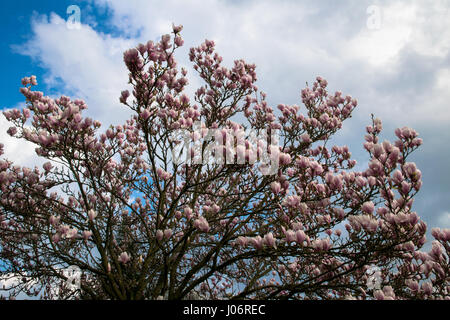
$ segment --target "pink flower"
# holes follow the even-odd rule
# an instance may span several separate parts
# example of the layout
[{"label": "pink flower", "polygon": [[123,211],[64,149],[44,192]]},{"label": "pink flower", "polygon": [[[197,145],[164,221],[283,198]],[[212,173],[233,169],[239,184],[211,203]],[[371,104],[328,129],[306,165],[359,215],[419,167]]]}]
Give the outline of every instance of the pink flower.
[{"label": "pink flower", "polygon": [[54,243],[58,243],[60,241],[61,237],[62,236],[58,233],[57,233],[52,236],[52,240]]},{"label": "pink flower", "polygon": [[327,239],[317,239],[312,242],[312,246],[315,250],[320,251],[329,251],[327,250],[331,249],[332,245],[330,242],[329,238],[325,238]]},{"label": "pink flower", "polygon": [[285,199],[283,203],[288,207],[293,208],[298,208],[299,205],[300,207],[301,199],[299,196],[295,195],[292,196],[289,196]]},{"label": "pink flower", "polygon": [[281,189],[281,184],[278,182],[272,182],[271,185],[271,189],[274,194],[276,194],[280,193]]},{"label": "pink flower", "polygon": [[286,165],[291,163],[291,156],[289,154],[285,153],[280,153],[279,157],[279,161],[281,165]]},{"label": "pink flower", "polygon": [[193,212],[191,208],[187,207],[184,208],[184,213],[187,219],[190,220],[192,218],[192,214]]},{"label": "pink flower", "polygon": [[210,228],[210,227],[207,221],[204,217],[200,217],[194,221],[194,227],[195,227],[199,230],[206,233],[207,232],[209,232]]},{"label": "pink flower", "polygon": [[377,182],[376,178],[372,176],[368,177],[369,186],[372,187],[376,186]]},{"label": "pink flower", "polygon": [[130,258],[127,252],[122,252],[119,257],[118,260],[121,263],[125,264],[129,262],[130,260]]},{"label": "pink flower", "polygon": [[297,230],[295,234],[297,243],[301,245],[305,241],[307,237],[304,231],[302,230]]},{"label": "pink flower", "polygon": [[380,175],[382,173],[383,169],[383,167],[379,160],[374,159],[369,163],[369,167],[372,171],[374,175]]},{"label": "pink flower", "polygon": [[276,248],[276,244],[275,239],[272,233],[270,231],[269,233],[265,235],[263,241],[267,246]]},{"label": "pink flower", "polygon": [[92,235],[93,234],[92,231],[86,230],[87,231],[83,231],[83,238],[86,240],[88,240]]},{"label": "pink flower", "polygon": [[161,41],[162,43],[166,43],[170,42],[171,36],[168,34],[166,34],[161,37]]},{"label": "pink flower", "polygon": [[95,210],[91,209],[88,212],[88,217],[90,221],[92,221],[96,218],[98,214]]},{"label": "pink flower", "polygon": [[431,282],[424,282],[421,287],[421,288],[426,295],[431,295],[433,290],[433,284],[432,286]]},{"label": "pink flower", "polygon": [[383,291],[379,290],[376,290],[373,295],[374,295],[374,298],[378,300],[384,300],[385,298]]},{"label": "pink flower", "polygon": [[286,240],[286,242],[291,243],[291,242],[295,242],[297,238],[296,239],[296,234],[293,230],[289,230],[285,232]]},{"label": "pink flower", "polygon": [[169,180],[172,176],[171,174],[165,171],[161,168],[158,168],[156,172],[157,172],[158,177],[162,179],[163,180]]},{"label": "pink flower", "polygon": [[171,229],[166,229],[164,232],[164,236],[167,240],[168,239],[172,236],[173,233]]},{"label": "pink flower", "polygon": [[405,282],[405,284],[413,291],[418,291],[419,287],[419,285],[417,281],[416,280],[408,279]]},{"label": "pink flower", "polygon": [[361,208],[363,212],[367,213],[368,214],[372,214],[374,210],[374,205],[372,201],[368,201],[370,202],[365,202],[362,206]]},{"label": "pink flower", "polygon": [[75,228],[73,228],[69,230],[66,235],[66,238],[70,239],[74,239],[78,237],[78,230]]},{"label": "pink flower", "polygon": [[59,224],[60,219],[59,215],[58,217],[56,217],[52,215],[49,219],[49,223],[53,226],[57,226],[55,225]]},{"label": "pink flower", "polygon": [[183,27],[183,25],[179,25],[177,26],[174,24],[172,24],[172,28],[174,32],[174,33],[178,33],[182,31]]},{"label": "pink flower", "polygon": [[253,246],[258,250],[262,249],[263,245],[263,239],[259,236],[255,236],[257,237],[251,238],[251,240],[250,240]]},{"label": "pink flower", "polygon": [[49,172],[53,167],[51,163],[50,162],[46,162],[43,166],[44,170],[47,172]]},{"label": "pink flower", "polygon": [[358,186],[358,187],[363,188],[367,183],[367,179],[366,179],[363,177],[359,176],[355,178],[355,181]]},{"label": "pink flower", "polygon": [[174,41],[177,46],[179,47],[183,46],[184,42],[184,41],[180,36],[176,36]]},{"label": "pink flower", "polygon": [[150,111],[147,109],[143,109],[145,110],[140,113],[140,117],[144,120],[147,120],[151,115]]},{"label": "pink flower", "polygon": [[159,242],[160,241],[163,239],[164,235],[163,231],[161,230],[157,230],[156,234],[156,238]]},{"label": "pink flower", "polygon": [[393,178],[392,178],[395,183],[400,184],[404,179],[403,175],[401,171],[397,169],[397,171],[396,169],[393,175]]},{"label": "pink flower", "polygon": [[10,136],[14,136],[17,132],[17,128],[15,127],[10,127],[7,131],[7,132]]},{"label": "pink flower", "polygon": [[34,76],[33,74],[30,78],[30,84],[34,86],[37,86],[38,84],[35,74]]},{"label": "pink flower", "polygon": [[129,91],[127,90],[121,92],[120,102],[125,104],[127,100],[130,95]]},{"label": "pink flower", "polygon": [[433,228],[432,231],[432,236],[437,240],[445,241],[449,241],[450,239],[450,230],[449,228],[443,229],[437,228]]},{"label": "pink flower", "polygon": [[246,247],[248,243],[248,241],[249,241],[247,237],[239,236],[236,241],[237,244],[242,247]]},{"label": "pink flower", "polygon": [[401,184],[401,188],[400,190],[402,194],[407,195],[411,189],[411,184],[406,182],[407,181],[403,181]]}]

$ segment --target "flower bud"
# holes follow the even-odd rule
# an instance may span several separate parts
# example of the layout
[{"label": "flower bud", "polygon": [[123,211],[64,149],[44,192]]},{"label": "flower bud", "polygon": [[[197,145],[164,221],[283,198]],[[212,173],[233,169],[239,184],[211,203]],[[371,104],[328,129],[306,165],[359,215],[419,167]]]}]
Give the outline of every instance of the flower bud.
[{"label": "flower bud", "polygon": [[92,221],[97,217],[98,213],[92,209],[91,208],[88,212],[88,216],[90,221]]},{"label": "flower bud", "polygon": [[280,193],[281,189],[281,184],[278,182],[272,182],[271,185],[271,189],[274,194],[276,194]]},{"label": "flower bud", "polygon": [[120,262],[124,264],[128,263],[130,260],[130,258],[127,252],[122,252],[119,257],[118,259],[119,261]]},{"label": "flower bud", "polygon": [[157,230],[156,234],[156,238],[159,242],[160,241],[163,239],[164,235],[163,231],[161,230]]},{"label": "flower bud", "polygon": [[361,208],[363,212],[367,213],[368,214],[372,214],[374,210],[374,205],[372,201],[368,201],[370,202],[365,202]]}]

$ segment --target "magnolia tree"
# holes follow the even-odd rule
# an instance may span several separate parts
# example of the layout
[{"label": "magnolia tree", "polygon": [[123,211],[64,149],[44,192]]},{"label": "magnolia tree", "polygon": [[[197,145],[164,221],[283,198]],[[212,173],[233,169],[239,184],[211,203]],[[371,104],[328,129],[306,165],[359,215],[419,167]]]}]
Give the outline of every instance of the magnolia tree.
[{"label": "magnolia tree", "polygon": [[[327,91],[327,81],[318,77],[312,86],[301,90],[302,106],[279,105],[276,112],[267,104],[265,94],[257,91],[255,66],[238,59],[232,68],[223,67],[221,57],[214,50],[214,41],[207,41],[190,51],[189,57],[203,82],[192,100],[185,94],[187,70],[178,71],[174,50],[183,45],[180,26],[173,26],[173,35],[164,35],[159,43],[148,42],[125,52],[124,58],[133,92],[123,91],[119,101],[132,111],[132,117],[122,125],[101,129],[101,123],[84,116],[85,102],[64,97],[54,100],[31,88],[37,85],[36,77],[24,78],[21,91],[26,98],[26,109],[5,111],[4,115],[13,125],[8,131],[9,135],[35,143],[37,155],[49,160],[40,168],[20,167],[5,159],[0,161],[0,268],[3,278],[12,278],[4,293],[14,297],[21,293],[47,298],[112,299],[450,299],[449,265],[450,229],[433,229],[434,240],[430,252],[419,251],[426,241],[426,225],[412,209],[414,197],[421,187],[421,171],[406,158],[423,143],[416,131],[405,127],[395,131],[398,141],[380,141],[381,121],[375,118],[367,129],[364,146],[368,153],[368,167],[363,171],[354,171],[355,163],[347,146],[329,146],[329,141],[356,107],[356,100],[339,92],[332,94]],[[75,268],[79,273],[77,286],[69,286],[66,268]]]}]

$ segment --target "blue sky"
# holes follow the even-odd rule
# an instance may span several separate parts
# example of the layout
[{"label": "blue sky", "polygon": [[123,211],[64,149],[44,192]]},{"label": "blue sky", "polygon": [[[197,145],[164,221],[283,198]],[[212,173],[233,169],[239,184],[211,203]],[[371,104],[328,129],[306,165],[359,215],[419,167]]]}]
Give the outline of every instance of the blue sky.
[{"label": "blue sky", "polygon": [[[371,112],[381,118],[385,128],[383,138],[394,142],[393,130],[397,127],[410,126],[417,130],[424,140],[424,146],[411,158],[423,172],[424,186],[413,207],[430,227],[450,227],[450,150],[448,146],[450,115],[450,0],[385,0],[307,1],[291,0],[277,1],[173,0],[155,1],[133,0],[26,1],[0,1],[0,14],[2,31],[1,52],[0,109],[20,106],[23,100],[18,91],[21,78],[33,74],[38,75],[39,89],[52,96],[63,94],[85,99],[89,105],[88,114],[101,120],[105,125],[122,123],[129,113],[118,104],[118,96],[127,84],[127,75],[122,60],[122,52],[138,43],[154,40],[162,34],[170,32],[172,22],[184,25],[185,47],[180,50],[177,57],[181,66],[190,66],[187,57],[188,48],[198,45],[206,38],[215,40],[226,64],[231,64],[234,59],[242,58],[257,65],[258,86],[268,94],[268,101],[273,107],[280,103],[301,105],[300,92],[306,82],[312,83],[317,74],[327,79],[332,91],[339,90],[358,99],[359,105],[336,139],[337,144],[347,144],[360,164],[364,166],[367,159],[362,149],[364,127],[369,124]],[[6,135],[7,123],[0,115],[0,141],[6,145],[6,155],[20,165],[32,165],[40,162],[34,155],[32,146],[11,139]],[[67,6],[77,4],[81,11],[82,28],[75,30],[67,28]],[[193,92],[200,82],[192,76],[189,91]]]},{"label": "blue sky", "polygon": [[[81,23],[89,23],[95,26],[96,30],[100,32],[106,32],[110,34],[115,34],[121,32],[108,23],[109,14],[107,9],[94,6],[85,1],[73,0],[43,0],[39,1],[25,0],[20,2],[12,1],[1,1],[0,6],[0,12],[2,36],[0,47],[0,65],[2,72],[5,76],[0,79],[0,108],[4,109],[15,105],[23,99],[18,90],[21,78],[26,75],[33,74],[41,79],[46,73],[46,68],[41,64],[39,60],[23,54],[25,53],[20,46],[33,38],[33,23],[42,19],[44,15],[48,15],[54,13],[66,19],[71,14],[67,14],[67,8],[71,5],[79,5],[83,7],[83,11],[81,17]],[[56,88],[48,87],[48,90],[55,91]]]}]

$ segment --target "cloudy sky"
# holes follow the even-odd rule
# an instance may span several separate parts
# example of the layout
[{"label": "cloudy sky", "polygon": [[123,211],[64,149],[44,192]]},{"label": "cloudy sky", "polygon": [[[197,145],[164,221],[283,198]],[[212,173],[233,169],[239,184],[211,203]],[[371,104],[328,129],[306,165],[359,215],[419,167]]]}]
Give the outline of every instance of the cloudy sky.
[{"label": "cloudy sky", "polygon": [[[362,147],[365,126],[369,124],[371,112],[382,119],[385,129],[383,138],[394,142],[394,128],[408,126],[417,130],[425,143],[411,158],[422,171],[424,186],[415,203],[415,209],[431,227],[450,227],[450,131],[448,127],[450,123],[450,0],[397,1],[332,0],[304,1],[168,0],[160,1],[138,0],[79,0],[38,1],[24,0],[19,2],[1,1],[0,10],[2,32],[0,58],[2,74],[0,78],[0,109],[23,107],[23,100],[18,92],[21,77],[36,74],[40,84],[38,89],[53,97],[62,94],[85,99],[89,106],[88,113],[106,125],[122,123],[128,115],[127,110],[118,104],[119,93],[127,86],[127,75],[122,59],[123,51],[141,42],[159,39],[160,35],[171,31],[172,22],[184,25],[185,46],[177,52],[180,66],[188,66],[187,50],[207,39],[213,39],[226,64],[241,58],[257,65],[258,87],[267,93],[269,103],[275,107],[278,103],[301,104],[300,93],[306,82],[312,83],[317,75],[327,78],[331,92],[339,90],[358,99],[360,104],[335,140],[338,145],[347,144],[360,165],[368,161]],[[22,165],[33,165],[40,162],[34,156],[33,147],[9,138],[6,134],[8,125],[4,117],[0,115],[0,142],[5,143],[7,157]],[[79,8],[81,25],[79,29],[71,23],[77,12]],[[200,82],[193,76],[190,80],[192,93]]]}]

